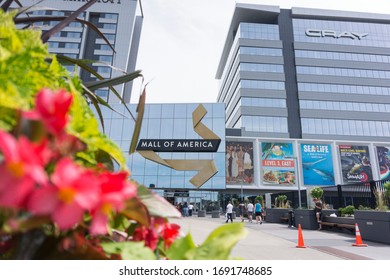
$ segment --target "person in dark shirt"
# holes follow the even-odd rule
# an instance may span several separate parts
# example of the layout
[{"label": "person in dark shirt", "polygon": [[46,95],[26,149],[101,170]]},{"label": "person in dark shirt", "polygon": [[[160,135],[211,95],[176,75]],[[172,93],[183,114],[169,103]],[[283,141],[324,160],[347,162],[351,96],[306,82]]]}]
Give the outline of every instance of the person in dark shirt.
[{"label": "person in dark shirt", "polygon": [[321,230],[322,228],[321,222],[322,214],[322,203],[320,199],[316,198],[313,199],[313,200],[315,204],[315,209],[314,209],[315,211],[317,222],[319,226],[318,230]]}]

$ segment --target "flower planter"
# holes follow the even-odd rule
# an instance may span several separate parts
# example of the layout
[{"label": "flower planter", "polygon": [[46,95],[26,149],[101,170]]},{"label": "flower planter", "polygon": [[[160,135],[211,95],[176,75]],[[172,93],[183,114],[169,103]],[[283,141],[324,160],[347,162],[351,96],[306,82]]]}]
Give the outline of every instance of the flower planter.
[{"label": "flower planter", "polygon": [[284,217],[288,217],[289,210],[290,211],[292,211],[292,208],[267,208],[266,211],[266,219],[267,223],[284,223],[286,222],[281,219]]},{"label": "flower planter", "polygon": [[301,228],[304,229],[314,230],[318,229],[319,226],[316,219],[314,209],[295,209],[294,212],[295,221],[295,225],[298,226],[298,224],[301,224]]},{"label": "flower planter", "polygon": [[357,210],[355,210],[354,214],[356,223],[358,224],[361,235],[363,240],[366,240],[383,243],[390,244],[390,211],[385,212],[383,211],[358,210]]}]

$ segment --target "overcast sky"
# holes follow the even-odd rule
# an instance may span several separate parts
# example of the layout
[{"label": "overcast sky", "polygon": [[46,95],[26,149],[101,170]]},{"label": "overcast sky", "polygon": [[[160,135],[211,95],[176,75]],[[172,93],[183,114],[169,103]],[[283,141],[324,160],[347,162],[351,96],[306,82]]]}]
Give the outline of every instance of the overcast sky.
[{"label": "overcast sky", "polygon": [[[243,3],[273,5],[280,6],[281,8],[304,7],[379,13],[390,14],[390,0],[384,0],[261,0],[243,0],[239,1],[231,0],[142,0],[144,18],[141,39],[136,68],[142,71],[147,83],[147,103],[186,103],[215,102],[218,94],[218,82],[215,78],[217,68],[234,9],[235,3]],[[131,103],[138,102],[138,93],[141,87],[139,83],[135,83]]]}]

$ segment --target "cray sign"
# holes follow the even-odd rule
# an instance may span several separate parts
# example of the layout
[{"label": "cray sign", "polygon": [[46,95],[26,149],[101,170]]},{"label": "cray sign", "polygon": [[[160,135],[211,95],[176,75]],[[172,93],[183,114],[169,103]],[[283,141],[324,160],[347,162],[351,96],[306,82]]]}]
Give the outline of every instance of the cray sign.
[{"label": "cray sign", "polygon": [[361,33],[345,31],[340,32],[332,30],[311,29],[310,29],[307,29],[305,32],[306,35],[310,37],[330,37],[338,39],[339,38],[343,38],[358,39],[360,40],[368,35],[368,33]]}]

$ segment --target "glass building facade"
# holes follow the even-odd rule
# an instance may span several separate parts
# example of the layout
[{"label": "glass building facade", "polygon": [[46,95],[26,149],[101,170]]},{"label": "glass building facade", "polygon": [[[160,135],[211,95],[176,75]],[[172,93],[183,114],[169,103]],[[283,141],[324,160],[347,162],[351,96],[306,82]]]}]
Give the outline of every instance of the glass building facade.
[{"label": "glass building facade", "polygon": [[[146,159],[138,153],[128,155],[130,145],[134,129],[135,122],[122,104],[113,104],[114,111],[104,107],[102,111],[105,126],[104,133],[121,147],[122,151],[127,154],[127,164],[131,172],[131,178],[141,184],[154,189],[158,193],[173,203],[185,201],[193,203],[200,209],[218,200],[218,192],[225,189],[225,112],[223,103],[208,103],[202,104],[208,112],[201,122],[222,139],[217,152],[157,152],[162,159],[205,160],[213,160],[218,170],[214,176],[199,188],[193,185],[188,181],[199,171],[178,171]],[[203,139],[194,131],[192,115],[199,104],[147,104],[145,110],[139,139],[174,139],[178,140],[193,139]],[[127,104],[134,117],[136,115],[136,104]]]},{"label": "glass building facade", "polygon": [[[93,5],[85,12],[79,15],[78,19],[90,22],[95,25],[110,43],[113,49],[96,32],[80,22],[76,21],[71,23],[61,31],[50,38],[48,42],[49,52],[77,59],[84,59],[96,61],[90,65],[92,69],[105,79],[113,78],[117,76],[123,75],[123,71],[117,71],[112,69],[120,69],[127,72],[134,72],[135,68],[143,16],[142,9],[138,0],[130,0],[126,1],[99,1]],[[48,6],[53,9],[33,10],[28,16],[34,16],[53,17],[52,21],[37,22],[34,25],[45,31],[49,30],[59,23],[58,17],[68,16],[82,6],[87,1],[75,1],[53,0],[40,3],[34,0],[26,0],[22,2],[26,6],[32,5],[46,7]],[[94,75],[73,65],[65,65],[70,73],[76,72],[82,77],[83,81],[93,81],[97,79]],[[95,91],[98,96],[110,103],[119,103],[119,99],[106,88],[102,88]],[[125,102],[130,102],[132,83],[115,86],[116,91],[121,95]]]},{"label": "glass building facade", "polygon": [[237,4],[232,20],[216,77],[221,83],[217,101],[226,103],[226,127],[239,129],[242,136],[287,138],[368,141],[390,141],[390,97],[390,69],[388,65],[390,58],[390,15],[298,8],[287,10],[272,6]]}]

